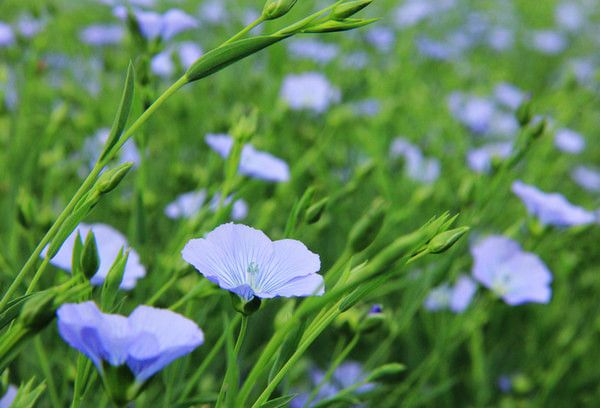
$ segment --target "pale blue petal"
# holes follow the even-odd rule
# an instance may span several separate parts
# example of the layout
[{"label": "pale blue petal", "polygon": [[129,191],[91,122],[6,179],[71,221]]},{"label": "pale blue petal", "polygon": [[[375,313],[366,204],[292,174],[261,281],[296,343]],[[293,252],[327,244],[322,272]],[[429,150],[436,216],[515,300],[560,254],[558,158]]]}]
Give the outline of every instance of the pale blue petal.
[{"label": "pale blue petal", "polygon": [[233,146],[233,140],[230,135],[224,134],[208,134],[205,136],[205,140],[208,145],[223,158],[227,158]]},{"label": "pale blue petal", "polygon": [[475,293],[477,289],[476,283],[468,276],[462,275],[457,281],[452,289],[452,293],[450,299],[449,306],[451,311],[455,313],[461,313],[467,309],[470,304]]},{"label": "pale blue petal", "polygon": [[163,39],[168,40],[180,33],[197,27],[198,23],[193,17],[179,9],[170,9],[162,17],[162,30],[161,32]]},{"label": "pale blue petal", "polygon": [[520,245],[516,242],[502,236],[489,236],[471,248],[471,252],[474,258],[473,271],[474,277],[480,282],[487,287],[491,287],[493,285],[497,267],[514,255],[521,251]]},{"label": "pale blue petal", "polygon": [[9,408],[12,406],[13,402],[16,397],[18,392],[18,388],[15,386],[11,384],[8,388],[5,394],[4,394],[0,400],[0,408]]}]

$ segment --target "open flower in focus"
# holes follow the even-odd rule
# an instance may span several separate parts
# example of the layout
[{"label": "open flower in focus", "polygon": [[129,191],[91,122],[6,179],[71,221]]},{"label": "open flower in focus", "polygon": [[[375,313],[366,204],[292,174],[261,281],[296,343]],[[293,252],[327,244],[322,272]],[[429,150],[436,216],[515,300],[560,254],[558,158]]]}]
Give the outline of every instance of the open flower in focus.
[{"label": "open flower in focus", "polygon": [[320,268],[320,260],[318,255],[312,252],[300,241],[289,239],[271,241],[263,232],[244,225],[229,223],[218,227],[203,238],[193,239],[187,243],[182,252],[183,259],[192,265],[204,276],[221,287],[236,294],[247,302],[255,297],[264,298],[320,295],[324,292],[322,275],[317,274]]}]

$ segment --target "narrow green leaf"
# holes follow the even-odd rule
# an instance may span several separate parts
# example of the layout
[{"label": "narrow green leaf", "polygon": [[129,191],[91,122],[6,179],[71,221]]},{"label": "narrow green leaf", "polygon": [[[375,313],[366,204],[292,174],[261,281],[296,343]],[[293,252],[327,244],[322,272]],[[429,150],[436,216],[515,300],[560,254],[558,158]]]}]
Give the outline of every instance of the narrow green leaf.
[{"label": "narrow green leaf", "polygon": [[135,77],[133,64],[130,62],[128,66],[126,78],[120,103],[110,133],[99,160],[102,161],[117,142],[123,131],[130,113],[133,98]]},{"label": "narrow green leaf", "polygon": [[211,75],[236,62],[290,36],[288,35],[271,35],[269,36],[258,36],[246,39],[239,40],[212,50],[196,61],[187,71],[185,75],[189,83]]},{"label": "narrow green leaf", "polygon": [[279,408],[287,406],[287,404],[293,400],[297,395],[298,394],[291,394],[285,396],[279,397],[271,400],[261,405],[260,408]]},{"label": "narrow green leaf", "polygon": [[0,330],[1,330],[14,320],[19,314],[21,309],[22,304],[34,294],[27,294],[19,297],[9,302],[5,308],[0,313]]}]

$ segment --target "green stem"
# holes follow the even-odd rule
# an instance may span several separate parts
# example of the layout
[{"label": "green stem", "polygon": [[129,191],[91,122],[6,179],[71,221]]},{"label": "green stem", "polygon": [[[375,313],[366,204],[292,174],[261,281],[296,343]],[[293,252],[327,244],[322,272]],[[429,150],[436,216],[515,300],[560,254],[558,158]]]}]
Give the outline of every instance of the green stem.
[{"label": "green stem", "polygon": [[229,39],[222,44],[221,46],[225,45],[237,40],[254,28],[264,22],[264,19],[262,15],[259,17],[239,32]]},{"label": "green stem", "polygon": [[42,371],[44,375],[50,397],[51,405],[55,408],[60,408],[63,406],[60,401],[56,388],[54,381],[54,377],[49,364],[46,351],[42,342],[40,336],[36,336],[34,340],[34,344],[38,358]]},{"label": "green stem", "polygon": [[239,365],[238,359],[239,353],[247,332],[248,316],[243,315],[241,319],[241,324],[236,343],[234,347],[232,359],[235,361],[229,361],[228,364],[223,383],[220,390],[216,405],[217,408],[223,405],[223,401],[225,400],[225,394],[228,394],[227,400],[233,389],[238,388],[233,386],[233,382],[238,380],[233,370],[234,367],[238,367]]},{"label": "green stem", "polygon": [[[187,78],[183,76],[168,88],[147,110],[143,112],[121,137],[102,161],[98,161],[70,201],[35,249],[0,300],[0,310],[4,308],[25,277],[34,266],[43,250],[58,231],[64,222],[71,214],[76,206],[82,198],[89,190],[102,170],[116,154],[122,146],[148,119],[168,98],[180,88],[187,83]],[[29,291],[33,290],[34,285],[30,285]],[[43,267],[39,273],[40,277],[44,269]]]}]

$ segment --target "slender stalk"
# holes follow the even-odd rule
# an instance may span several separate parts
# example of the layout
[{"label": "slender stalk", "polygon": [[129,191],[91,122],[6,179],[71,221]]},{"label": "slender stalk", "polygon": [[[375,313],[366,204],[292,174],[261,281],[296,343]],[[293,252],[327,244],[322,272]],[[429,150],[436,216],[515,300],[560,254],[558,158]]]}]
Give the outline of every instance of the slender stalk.
[{"label": "slender stalk", "polygon": [[46,351],[42,342],[40,336],[35,336],[34,344],[40,365],[45,377],[51,404],[55,408],[60,408],[63,406],[60,401],[56,388],[53,375],[48,360]]},{"label": "slender stalk", "polygon": [[235,361],[228,363],[227,369],[225,375],[217,401],[216,406],[217,408],[222,406],[226,393],[231,393],[232,384],[233,380],[237,381],[237,378],[233,378],[234,376],[233,367],[238,365],[238,358],[240,350],[246,335],[247,330],[248,318],[247,316],[242,316],[241,324],[236,343],[234,347],[233,354],[233,358]]},{"label": "slender stalk", "polygon": [[262,15],[259,17],[239,32],[229,39],[222,44],[221,46],[228,44],[237,40],[243,36],[257,26],[261,24],[264,20],[263,16]]},{"label": "slender stalk", "polygon": [[[129,128],[124,133],[119,140],[102,161],[98,161],[70,201],[35,249],[4,294],[0,302],[0,309],[4,308],[25,277],[34,266],[44,248],[52,239],[80,201],[93,185],[102,170],[116,154],[122,146],[148,119],[168,98],[180,88],[187,83],[187,78],[183,76],[166,90],[147,110],[143,112]],[[30,285],[29,292],[34,289],[34,285]],[[42,268],[39,274],[40,276],[44,269]]]}]

